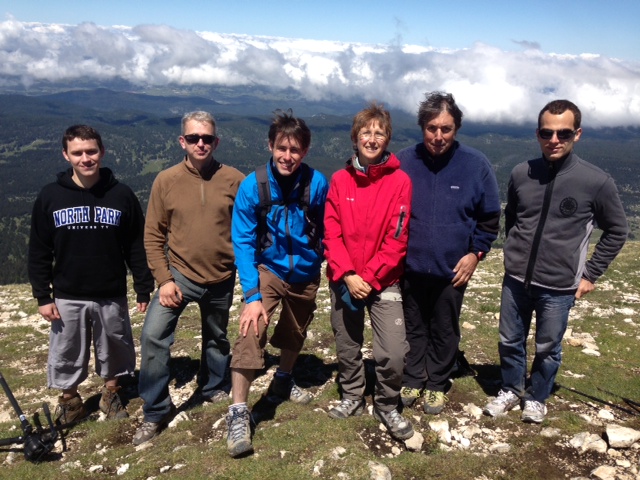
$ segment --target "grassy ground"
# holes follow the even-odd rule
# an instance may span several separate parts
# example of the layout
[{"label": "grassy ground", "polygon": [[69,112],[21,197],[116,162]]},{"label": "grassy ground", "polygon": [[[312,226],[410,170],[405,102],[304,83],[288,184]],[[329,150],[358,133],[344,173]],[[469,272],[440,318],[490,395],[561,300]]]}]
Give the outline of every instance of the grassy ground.
[{"label": "grassy ground", "polygon": [[[558,387],[549,402],[549,416],[542,426],[521,424],[517,412],[497,420],[486,417],[469,419],[463,408],[470,403],[483,407],[488,395],[495,394],[499,384],[497,333],[502,262],[500,250],[493,252],[481,265],[467,291],[462,318],[462,350],[479,375],[457,379],[449,393],[450,402],[438,418],[447,419],[453,428],[472,423],[484,430],[468,449],[441,447],[427,423],[435,418],[422,414],[418,408],[405,411],[425,438],[421,452],[408,452],[402,443],[391,440],[370,415],[340,421],[330,420],[325,411],[340,397],[334,380],[337,370],[333,337],[328,318],[328,291],[325,284],[320,290],[318,311],[296,371],[297,382],[314,393],[315,399],[308,407],[285,403],[275,406],[262,398],[278,360],[277,351],[270,351],[267,369],[257,378],[250,399],[257,421],[254,456],[234,461],[226,453],[226,428],[223,420],[228,404],[185,405],[194,389],[200,354],[200,329],[197,308],[188,308],[180,321],[172,354],[172,398],[185,411],[187,419],[168,429],[146,446],[136,449],[130,442],[142,418],[141,403],[133,381],[125,386],[131,419],[117,422],[101,422],[96,411],[91,420],[75,427],[65,436],[66,450],[60,445],[46,461],[35,465],[24,460],[18,447],[0,447],[0,478],[79,479],[113,475],[126,464],[128,468],[121,478],[237,479],[370,478],[370,461],[386,464],[394,478],[483,479],[517,479],[587,477],[594,467],[613,462],[606,455],[593,453],[581,454],[567,444],[570,437],[581,431],[602,434],[604,425],[592,420],[604,406],[616,416],[616,422],[640,430],[640,416],[625,399],[640,403],[640,352],[637,348],[640,332],[637,311],[640,307],[640,261],[637,242],[630,242],[599,284],[597,290],[576,304],[568,326],[575,333],[589,333],[595,338],[601,357],[585,355],[580,348],[565,344],[563,366],[557,379]],[[28,285],[9,285],[0,288],[0,368],[25,412],[30,416],[46,401],[54,407],[57,392],[45,389],[48,323],[40,321]],[[0,439],[19,435],[20,429],[6,398],[0,394]],[[101,380],[93,374],[79,389],[90,406],[96,407]],[[489,453],[489,446],[501,440],[512,445],[506,454]],[[559,428],[562,436],[551,439],[538,435],[544,427]],[[233,339],[237,334],[237,305],[236,301],[228,334]],[[133,314],[134,337],[139,338],[143,315]],[[371,349],[369,332],[367,339],[368,354]]]}]

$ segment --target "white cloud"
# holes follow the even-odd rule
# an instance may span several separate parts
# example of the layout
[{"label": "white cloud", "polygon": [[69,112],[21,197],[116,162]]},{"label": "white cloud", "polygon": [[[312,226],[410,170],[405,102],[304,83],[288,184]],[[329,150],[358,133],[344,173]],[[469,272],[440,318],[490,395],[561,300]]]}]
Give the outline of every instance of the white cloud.
[{"label": "white cloud", "polygon": [[532,122],[543,105],[552,99],[567,98],[576,102],[584,111],[584,125],[640,125],[640,65],[586,53],[582,55],[544,54],[535,42],[517,42],[528,48],[520,52],[509,52],[481,43],[459,50],[440,50],[412,45],[376,45],[199,32],[158,25],[104,27],[89,23],[77,25],[55,25],[21,22],[11,19],[0,23],[0,89],[22,84],[27,87],[43,80],[62,82],[94,78],[98,80],[122,79],[140,85],[182,85],[205,84],[230,86],[259,85],[280,88],[292,87],[311,100],[346,98],[376,99],[390,106],[413,113],[426,91],[443,90],[454,93],[468,120],[494,122]]}]

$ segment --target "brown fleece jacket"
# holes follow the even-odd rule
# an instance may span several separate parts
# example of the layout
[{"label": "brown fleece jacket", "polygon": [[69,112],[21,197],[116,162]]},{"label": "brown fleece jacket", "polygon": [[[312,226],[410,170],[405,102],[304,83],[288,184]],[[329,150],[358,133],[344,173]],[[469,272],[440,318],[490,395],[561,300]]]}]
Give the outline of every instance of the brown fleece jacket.
[{"label": "brown fleece jacket", "polygon": [[[234,168],[221,164],[214,160],[209,168],[201,173],[187,165],[185,158],[182,162],[159,173],[153,184],[149,200],[145,226],[144,242],[149,266],[159,286],[173,279],[169,269],[170,264],[191,281],[201,284],[212,284],[227,280],[235,269],[234,256],[231,240],[231,217],[236,194],[244,175]],[[169,248],[165,256],[165,243]]]}]

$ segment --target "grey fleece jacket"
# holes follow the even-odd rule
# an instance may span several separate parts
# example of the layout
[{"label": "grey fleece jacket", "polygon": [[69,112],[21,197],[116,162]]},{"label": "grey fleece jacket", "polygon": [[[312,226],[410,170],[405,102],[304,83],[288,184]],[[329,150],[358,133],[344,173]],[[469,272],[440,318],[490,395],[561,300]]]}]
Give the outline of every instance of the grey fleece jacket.
[{"label": "grey fleece jacket", "polygon": [[[519,164],[512,171],[508,187],[508,198],[505,210],[505,225],[507,238],[504,247],[505,273],[522,282],[556,290],[569,290],[577,288],[582,277],[593,283],[602,275],[624,245],[628,231],[627,221],[613,179],[600,169],[571,153],[563,159],[550,162],[542,157]],[[586,262],[591,232],[596,225],[603,231],[591,258]]]}]

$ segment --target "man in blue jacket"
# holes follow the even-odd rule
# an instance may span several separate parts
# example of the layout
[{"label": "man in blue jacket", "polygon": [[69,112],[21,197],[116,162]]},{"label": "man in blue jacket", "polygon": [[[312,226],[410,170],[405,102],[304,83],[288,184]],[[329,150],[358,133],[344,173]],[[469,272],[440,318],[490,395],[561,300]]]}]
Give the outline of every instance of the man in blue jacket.
[{"label": "man in blue jacket", "polygon": [[418,111],[418,122],[423,132],[423,142],[396,153],[402,168],[413,182],[413,191],[405,274],[402,283],[405,322],[410,350],[406,360],[401,396],[404,405],[410,405],[424,392],[423,410],[429,414],[439,414],[447,401],[445,391],[456,361],[460,338],[459,319],[465,289],[479,262],[489,251],[499,229],[500,206],[497,183],[493,169],[487,158],[481,152],[456,142],[455,137],[461,126],[463,115],[451,94],[434,92],[427,94]]},{"label": "man in blue jacket", "polygon": [[270,340],[271,345],[281,350],[280,363],[269,389],[269,395],[306,405],[313,397],[297,386],[292,377],[293,367],[305,340],[307,328],[313,318],[323,256],[321,239],[325,200],[329,185],[324,176],[302,162],[309,149],[311,134],[305,122],[289,113],[277,112],[269,130],[269,149],[273,155],[266,167],[259,168],[242,182],[234,205],[232,221],[232,240],[239,274],[244,296],[244,304],[239,318],[240,334],[233,348],[231,367],[233,405],[229,406],[227,447],[230,455],[236,457],[251,453],[253,449],[251,441],[251,416],[246,403],[255,371],[264,368],[264,353],[269,322],[277,308],[281,305],[280,315]]}]

